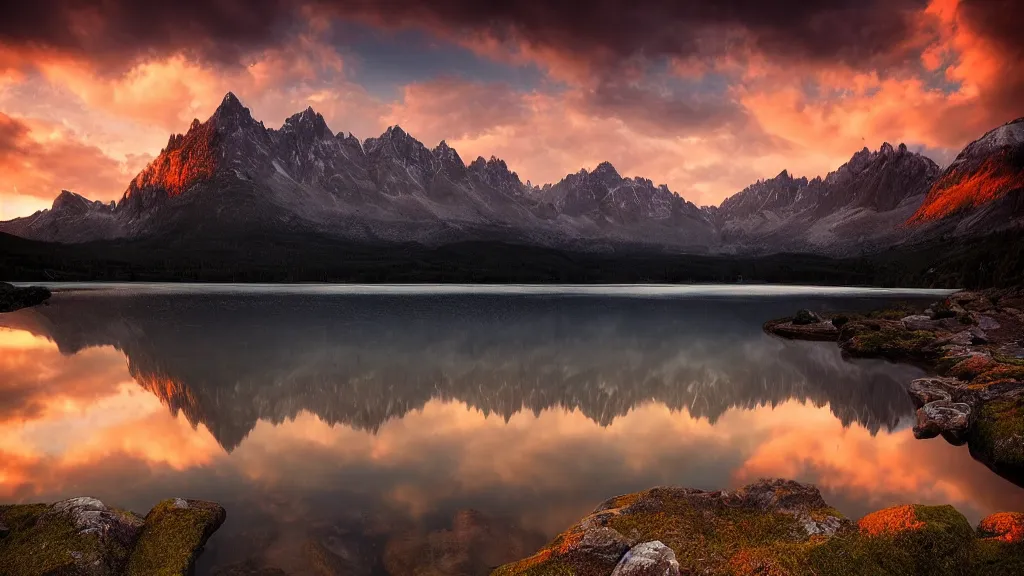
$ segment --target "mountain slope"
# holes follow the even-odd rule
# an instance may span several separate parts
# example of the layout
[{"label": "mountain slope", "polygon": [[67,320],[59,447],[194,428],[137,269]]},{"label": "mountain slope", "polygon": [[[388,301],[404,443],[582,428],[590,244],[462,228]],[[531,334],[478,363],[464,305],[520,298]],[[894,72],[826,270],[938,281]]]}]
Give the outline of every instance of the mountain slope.
[{"label": "mountain slope", "polygon": [[938,175],[940,169],[933,161],[919,154],[911,152],[902,143],[896,148],[884,142],[878,151],[860,150],[845,164],[822,179],[793,178],[785,170],[774,178],[756,183],[724,201],[714,215],[721,231],[723,249],[735,252],[758,252],[789,251],[848,255],[879,250],[904,240],[909,233],[899,226],[918,207],[930,185]]},{"label": "mountain slope", "polygon": [[924,226],[942,222],[955,225],[955,233],[961,235],[976,230],[992,231],[1012,224],[1013,219],[1024,215],[1024,205],[1021,193],[1024,189],[1024,118],[1019,118],[995,129],[968,145],[944,171],[929,191],[923,203],[907,222],[912,226]]},{"label": "mountain slope", "polygon": [[0,223],[0,231],[26,238],[49,242],[72,243],[94,240],[106,240],[122,237],[124,233],[121,221],[115,217],[115,203],[105,204],[98,201],[90,201],[82,196],[64,189],[55,199],[50,209],[37,212],[29,216]]}]

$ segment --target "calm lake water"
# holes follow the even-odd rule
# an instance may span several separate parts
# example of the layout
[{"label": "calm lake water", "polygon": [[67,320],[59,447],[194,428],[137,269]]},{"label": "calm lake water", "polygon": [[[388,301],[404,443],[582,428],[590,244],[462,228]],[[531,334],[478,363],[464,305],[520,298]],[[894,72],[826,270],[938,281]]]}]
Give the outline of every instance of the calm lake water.
[{"label": "calm lake water", "polygon": [[938,294],[928,292],[776,287],[268,287],[152,285],[104,286],[57,292],[48,305],[0,316],[0,503],[47,501],[86,494],[143,513],[164,497],[215,499],[228,509],[228,519],[200,559],[198,574],[476,575],[499,563],[526,555],[610,496],[666,484],[712,489],[730,489],[770,475],[817,483],[829,502],[851,517],[894,503],[953,503],[974,522],[991,511],[1024,509],[1024,492],[971,459],[966,448],[912,438],[913,409],[904,388],[921,370],[879,361],[844,361],[834,343],[785,342],[762,333],[761,323],[804,307],[825,311],[865,309],[896,301],[932,301]]}]

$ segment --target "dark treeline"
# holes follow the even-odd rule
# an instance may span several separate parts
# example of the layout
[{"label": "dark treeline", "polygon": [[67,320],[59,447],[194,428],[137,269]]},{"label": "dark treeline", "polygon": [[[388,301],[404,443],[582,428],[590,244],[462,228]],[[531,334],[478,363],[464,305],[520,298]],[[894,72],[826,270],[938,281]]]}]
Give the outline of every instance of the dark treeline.
[{"label": "dark treeline", "polygon": [[37,242],[0,234],[0,279],[11,281],[186,281],[211,282],[486,283],[675,283],[748,282],[921,287],[998,287],[1024,284],[1024,233],[1013,231],[958,245],[947,242],[905,250],[892,250],[866,257],[839,259],[803,254],[734,257],[653,253],[649,251],[577,252],[495,242],[462,242],[435,248],[414,244],[358,244],[311,236],[276,237],[254,236],[217,240],[177,240],[174,244],[153,240],[62,245]]}]

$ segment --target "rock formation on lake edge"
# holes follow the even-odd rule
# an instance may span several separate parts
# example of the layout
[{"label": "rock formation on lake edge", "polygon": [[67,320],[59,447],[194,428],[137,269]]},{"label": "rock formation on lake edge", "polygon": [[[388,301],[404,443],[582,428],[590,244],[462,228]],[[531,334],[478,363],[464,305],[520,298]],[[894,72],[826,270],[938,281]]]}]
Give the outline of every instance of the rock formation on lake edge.
[{"label": "rock formation on lake edge", "polygon": [[227,513],[220,505],[206,501],[176,498],[160,502],[144,518],[132,512],[109,507],[96,498],[78,497],[51,504],[0,505],[0,572],[5,576],[110,576],[119,575],[144,576],[155,575],[170,576],[191,574],[197,556],[209,538],[224,522]]},{"label": "rock formation on lake edge", "polygon": [[766,331],[784,338],[837,341],[845,355],[852,357],[879,357],[894,361],[911,362],[925,367],[937,376],[913,380],[908,390],[917,408],[917,419],[914,431],[916,438],[931,438],[940,435],[955,445],[967,443],[973,456],[999,474],[1019,484],[1024,480],[1024,311],[1024,291],[1017,289],[957,293],[923,311],[895,308],[858,316],[835,315],[827,319],[818,317],[806,322],[810,311],[801,311],[796,317],[770,321],[764,325]]},{"label": "rock formation on lake edge", "polygon": [[532,556],[497,568],[490,576],[617,576],[742,575],[757,574],[777,576],[874,575],[1021,574],[1024,568],[1024,514],[997,513],[982,520],[977,530],[972,529],[965,517],[951,506],[902,505],[874,512],[854,523],[826,504],[816,487],[787,480],[763,480],[734,491],[708,491],[664,486],[607,500]]},{"label": "rock formation on lake edge", "polygon": [[50,298],[51,294],[50,290],[46,288],[33,286],[29,287],[17,287],[8,283],[0,282],[0,313],[11,312],[23,308],[34,306],[42,303]]}]

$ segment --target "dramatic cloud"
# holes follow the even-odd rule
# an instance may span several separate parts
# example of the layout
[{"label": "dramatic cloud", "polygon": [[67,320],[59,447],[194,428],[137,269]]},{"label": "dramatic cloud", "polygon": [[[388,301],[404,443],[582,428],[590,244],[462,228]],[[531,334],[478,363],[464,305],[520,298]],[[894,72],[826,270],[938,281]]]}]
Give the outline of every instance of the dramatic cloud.
[{"label": "dramatic cloud", "polygon": [[835,169],[860,148],[902,142],[944,164],[978,135],[1024,113],[1024,41],[1016,29],[1023,5],[1013,0],[730,0],[724,1],[610,0],[583,7],[576,3],[372,0],[227,0],[137,3],[124,0],[43,0],[14,6],[0,23],[0,154],[0,218],[31,212],[64,187],[106,200],[117,196],[142,160],[159,152],[169,133],[184,132],[193,118],[205,119],[230,90],[270,127],[279,126],[286,117],[309,106],[322,113],[333,130],[369,138],[398,123],[431,147],[444,138],[467,158],[501,156],[524,178],[542,184],[608,159],[625,174],[647,176],[698,203],[716,203],[759,178],[772,177],[783,169],[812,178]]},{"label": "dramatic cloud", "polygon": [[23,206],[33,205],[25,198],[34,198],[40,201],[34,205],[48,204],[61,189],[69,189],[96,199],[112,199],[120,195],[128,179],[145,164],[145,158],[136,157],[117,160],[106,155],[97,147],[83,143],[61,126],[13,118],[0,111],[0,196],[13,205],[15,198]]}]

